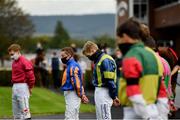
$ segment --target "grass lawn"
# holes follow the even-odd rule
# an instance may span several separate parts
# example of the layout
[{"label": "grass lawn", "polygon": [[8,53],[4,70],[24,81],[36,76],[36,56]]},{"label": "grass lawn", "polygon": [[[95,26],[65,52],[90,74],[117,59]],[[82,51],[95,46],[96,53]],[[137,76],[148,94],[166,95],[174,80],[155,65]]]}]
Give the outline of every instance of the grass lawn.
[{"label": "grass lawn", "polygon": [[[40,115],[44,114],[45,115],[56,114],[60,114],[64,113],[65,109],[65,105],[64,96],[61,95],[50,91],[46,89],[42,88],[34,88],[33,91],[33,93],[30,99],[30,108],[32,115]],[[0,87],[0,118],[12,117],[12,111],[11,92],[11,88],[9,87]],[[88,105],[81,104],[80,112],[93,112],[95,111],[95,107],[93,105],[87,104]]]}]

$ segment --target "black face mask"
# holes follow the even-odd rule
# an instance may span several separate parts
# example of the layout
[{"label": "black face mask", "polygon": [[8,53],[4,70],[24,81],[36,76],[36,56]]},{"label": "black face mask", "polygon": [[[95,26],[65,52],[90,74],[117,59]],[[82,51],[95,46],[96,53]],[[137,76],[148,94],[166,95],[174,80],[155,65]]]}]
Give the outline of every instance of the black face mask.
[{"label": "black face mask", "polygon": [[70,60],[68,59],[67,61],[67,57],[63,57],[65,58],[61,58],[62,63],[65,64]]},{"label": "black face mask", "polygon": [[89,60],[93,61],[94,59],[92,54],[91,56],[87,56]]},{"label": "black face mask", "polygon": [[102,52],[101,50],[97,50],[93,55],[89,56],[87,56],[89,60],[94,61],[95,61]]},{"label": "black face mask", "polygon": [[133,44],[129,43],[121,43],[123,44],[118,44],[118,46],[124,56],[126,53],[127,53]]}]

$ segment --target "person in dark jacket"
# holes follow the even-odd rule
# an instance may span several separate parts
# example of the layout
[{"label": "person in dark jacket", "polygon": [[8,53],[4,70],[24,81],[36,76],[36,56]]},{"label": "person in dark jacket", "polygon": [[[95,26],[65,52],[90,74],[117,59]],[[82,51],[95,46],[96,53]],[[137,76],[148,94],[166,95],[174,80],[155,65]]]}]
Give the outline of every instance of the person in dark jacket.
[{"label": "person in dark jacket", "polygon": [[59,59],[56,52],[53,52],[53,56],[51,62],[52,71],[52,75],[54,83],[54,88],[59,88],[60,86],[60,72],[59,68],[60,64]]}]

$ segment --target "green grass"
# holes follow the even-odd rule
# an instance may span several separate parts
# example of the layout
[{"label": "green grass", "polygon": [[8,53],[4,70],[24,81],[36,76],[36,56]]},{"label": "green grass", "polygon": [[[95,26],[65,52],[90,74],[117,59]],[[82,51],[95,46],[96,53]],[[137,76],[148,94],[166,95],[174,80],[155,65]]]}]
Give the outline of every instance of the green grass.
[{"label": "green grass", "polygon": [[[65,109],[65,105],[64,96],[50,91],[46,89],[42,88],[34,88],[33,91],[33,93],[30,99],[30,108],[32,115],[41,115],[60,114],[64,113]],[[0,118],[12,117],[12,109],[11,92],[11,88],[9,87],[0,87]],[[81,104],[80,112],[93,112],[95,111],[95,107],[93,105],[87,104]]]}]

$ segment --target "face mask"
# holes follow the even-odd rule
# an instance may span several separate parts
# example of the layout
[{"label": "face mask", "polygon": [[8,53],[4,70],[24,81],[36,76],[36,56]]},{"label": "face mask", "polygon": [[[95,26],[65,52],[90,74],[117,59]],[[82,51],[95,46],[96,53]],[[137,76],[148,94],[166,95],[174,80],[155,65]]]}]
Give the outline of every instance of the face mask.
[{"label": "face mask", "polygon": [[125,55],[129,50],[133,44],[129,43],[123,43],[118,45],[120,50],[121,50],[122,54]]},{"label": "face mask", "polygon": [[67,61],[67,57],[63,57],[65,58],[61,58],[62,63],[65,64],[70,60],[68,59]]},{"label": "face mask", "polygon": [[97,59],[98,57],[102,52],[101,50],[97,50],[93,55],[89,56],[87,56],[89,60],[93,61]]},{"label": "face mask", "polygon": [[15,54],[11,55],[11,59],[14,60],[19,60],[17,59],[21,56],[17,53],[13,53]]},{"label": "face mask", "polygon": [[94,59],[92,54],[91,56],[87,56],[89,60],[93,61]]}]

